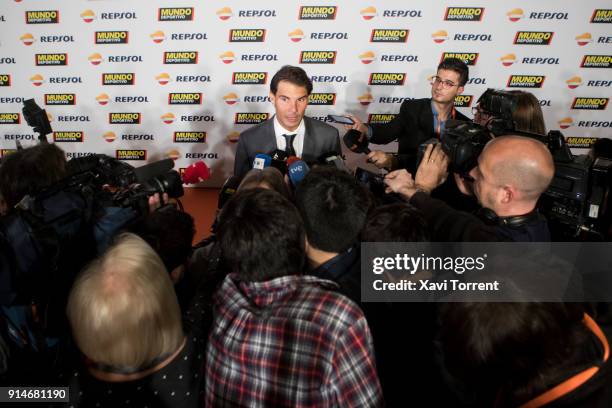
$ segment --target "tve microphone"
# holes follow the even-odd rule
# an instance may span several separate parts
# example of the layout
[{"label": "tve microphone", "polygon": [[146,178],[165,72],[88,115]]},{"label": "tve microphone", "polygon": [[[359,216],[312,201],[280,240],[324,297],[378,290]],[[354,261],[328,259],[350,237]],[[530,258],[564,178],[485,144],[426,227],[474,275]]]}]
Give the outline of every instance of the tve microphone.
[{"label": "tve microphone", "polygon": [[202,161],[199,161],[193,164],[192,164],[185,169],[182,179],[183,183],[188,184],[192,184],[205,181],[210,178],[210,170],[206,164]]},{"label": "tve microphone", "polygon": [[261,153],[258,153],[255,157],[253,163],[253,169],[257,169],[262,170],[266,167],[270,166],[272,161],[272,157],[269,155]]},{"label": "tve microphone", "polygon": [[369,142],[366,135],[355,129],[351,129],[346,132],[343,138],[345,144],[352,152],[357,153],[369,154],[372,151],[368,148]]},{"label": "tve microphone", "polygon": [[305,178],[309,171],[308,165],[302,160],[294,156],[290,156],[287,161],[287,173],[292,184],[295,187]]}]

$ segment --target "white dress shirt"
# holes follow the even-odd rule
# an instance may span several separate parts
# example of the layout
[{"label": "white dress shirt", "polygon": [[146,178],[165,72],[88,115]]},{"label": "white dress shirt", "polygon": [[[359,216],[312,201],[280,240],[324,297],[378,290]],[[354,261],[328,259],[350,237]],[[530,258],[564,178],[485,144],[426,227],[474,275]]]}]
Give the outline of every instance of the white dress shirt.
[{"label": "white dress shirt", "polygon": [[282,135],[287,134],[295,134],[293,142],[293,146],[297,157],[302,157],[303,148],[304,144],[305,128],[304,119],[302,119],[297,129],[293,131],[288,131],[281,125],[276,116],[274,118],[274,127],[277,147],[279,150],[286,151],[286,138]]}]

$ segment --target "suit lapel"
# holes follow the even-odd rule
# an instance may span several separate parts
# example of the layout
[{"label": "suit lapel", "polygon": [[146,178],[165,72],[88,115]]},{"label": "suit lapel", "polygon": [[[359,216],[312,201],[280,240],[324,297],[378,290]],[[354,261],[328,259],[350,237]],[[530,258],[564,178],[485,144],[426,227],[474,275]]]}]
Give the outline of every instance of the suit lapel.
[{"label": "suit lapel", "polygon": [[269,154],[278,148],[276,141],[276,137],[275,132],[273,118],[265,122],[265,123],[261,130],[262,130],[260,140],[256,145],[260,146],[262,151],[256,153],[262,153]]},{"label": "suit lapel", "polygon": [[302,158],[308,157],[308,158],[312,156],[315,148],[314,134],[313,136],[312,131],[312,127],[309,117],[308,119],[305,115],[303,119],[304,121],[305,129],[304,140],[303,145]]}]

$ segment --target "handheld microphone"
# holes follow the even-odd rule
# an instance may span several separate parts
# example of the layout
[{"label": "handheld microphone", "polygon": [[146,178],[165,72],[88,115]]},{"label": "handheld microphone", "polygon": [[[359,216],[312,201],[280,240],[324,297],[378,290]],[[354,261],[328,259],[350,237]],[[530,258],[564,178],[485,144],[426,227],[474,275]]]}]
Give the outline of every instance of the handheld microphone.
[{"label": "handheld microphone", "polygon": [[351,174],[351,172],[346,165],[343,156],[338,154],[335,152],[328,152],[318,157],[317,162],[322,164],[335,166],[338,169],[346,172]]},{"label": "handheld microphone", "polygon": [[237,176],[233,175],[228,177],[224,183],[219,193],[218,200],[218,209],[221,209],[236,191],[240,184],[241,178]]},{"label": "handheld microphone", "polygon": [[255,169],[263,170],[263,168],[271,166],[272,158],[269,154],[258,153],[255,157],[252,168]]},{"label": "handheld microphone", "polygon": [[294,156],[292,156],[287,159],[287,173],[292,184],[295,187],[305,178],[309,171],[308,165],[301,159]]},{"label": "handheld microphone", "polygon": [[277,149],[270,154],[271,158],[271,166],[276,168],[281,171],[282,175],[287,174],[287,159],[288,157],[285,151]]},{"label": "handheld microphone", "polygon": [[192,164],[185,169],[182,179],[183,183],[188,184],[192,184],[205,181],[210,178],[210,170],[206,164],[202,161],[199,161],[193,164]]},{"label": "handheld microphone", "polygon": [[357,153],[368,154],[372,151],[368,148],[369,142],[366,135],[355,129],[350,129],[344,134],[343,140],[345,144],[352,152]]}]

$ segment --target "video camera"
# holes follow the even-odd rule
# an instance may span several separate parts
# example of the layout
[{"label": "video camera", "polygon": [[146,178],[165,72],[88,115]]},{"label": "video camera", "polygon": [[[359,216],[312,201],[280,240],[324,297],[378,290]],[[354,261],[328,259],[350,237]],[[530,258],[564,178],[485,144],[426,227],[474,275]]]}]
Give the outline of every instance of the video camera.
[{"label": "video camera", "polygon": [[442,148],[450,159],[449,170],[466,177],[471,169],[477,165],[478,158],[487,143],[495,137],[507,134],[519,135],[536,139],[547,145],[553,156],[555,167],[555,175],[547,191],[541,196],[539,208],[549,221],[555,239],[572,239],[587,234],[593,235],[584,239],[600,239],[606,234],[608,226],[611,211],[609,197],[612,178],[612,159],[607,157],[598,157],[592,158],[586,155],[573,156],[562,133],[558,131],[549,131],[548,135],[543,135],[517,130],[512,115],[517,105],[518,95],[506,91],[489,89],[478,99],[478,108],[491,117],[487,122],[486,127],[471,122],[449,121],[441,138]]}]

